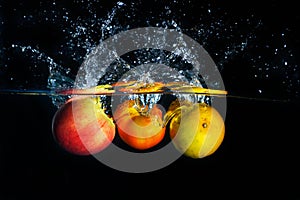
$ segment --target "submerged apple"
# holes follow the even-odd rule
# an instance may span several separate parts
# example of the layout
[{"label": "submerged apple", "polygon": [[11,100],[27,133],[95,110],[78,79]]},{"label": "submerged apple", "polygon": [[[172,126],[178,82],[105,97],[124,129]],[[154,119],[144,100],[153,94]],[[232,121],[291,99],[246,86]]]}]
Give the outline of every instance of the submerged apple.
[{"label": "submerged apple", "polygon": [[99,98],[93,97],[76,97],[69,100],[60,108],[59,108],[54,117],[52,127],[54,136],[59,145],[67,151],[73,154],[80,155],[88,155],[98,153],[104,149],[111,143],[115,136],[115,126],[112,119],[106,115],[104,111],[101,107],[101,103]]},{"label": "submerged apple", "polygon": [[137,102],[133,100],[127,100],[118,106],[113,116],[116,123],[118,132],[121,139],[130,146],[136,149],[141,150],[145,150],[150,148],[156,145],[161,142],[165,134],[165,127],[163,127],[162,112],[156,103],[150,110],[148,107],[149,106],[141,107],[135,103]]},{"label": "submerged apple", "polygon": [[178,101],[175,101],[170,107],[166,115],[171,115],[171,113],[174,113],[170,123],[170,136],[175,147],[181,152],[185,155],[192,158],[202,158],[210,155],[214,153],[220,146],[224,138],[225,131],[225,127],[224,122],[222,117],[216,109],[204,103],[195,103],[195,104],[184,102],[180,106]]}]

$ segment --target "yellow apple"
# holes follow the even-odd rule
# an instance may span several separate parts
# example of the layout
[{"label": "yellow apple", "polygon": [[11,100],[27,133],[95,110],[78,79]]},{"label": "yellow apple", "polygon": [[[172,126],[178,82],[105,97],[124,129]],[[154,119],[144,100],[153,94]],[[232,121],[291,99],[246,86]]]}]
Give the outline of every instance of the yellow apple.
[{"label": "yellow apple", "polygon": [[[210,155],[218,149],[222,142],[224,137],[225,131],[225,127],[224,122],[222,117],[216,109],[204,103],[198,103],[194,104],[190,103],[184,103],[183,107],[178,107],[177,112],[171,120],[170,125],[170,136],[175,147],[177,149],[185,155],[192,158],[202,158]],[[180,106],[176,103],[172,104],[168,112],[170,113],[174,111],[175,108],[174,105]]]}]

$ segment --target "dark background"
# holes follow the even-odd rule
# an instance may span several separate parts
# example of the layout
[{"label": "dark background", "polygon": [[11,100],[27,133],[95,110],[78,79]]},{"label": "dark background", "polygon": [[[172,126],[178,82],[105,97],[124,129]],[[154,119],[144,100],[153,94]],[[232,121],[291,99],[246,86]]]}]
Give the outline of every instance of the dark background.
[{"label": "dark background", "polygon": [[[219,149],[211,156],[196,160],[185,157],[180,158],[170,165],[160,170],[149,173],[139,174],[126,173],[114,170],[104,165],[91,156],[83,157],[68,154],[58,147],[52,136],[51,127],[52,119],[57,109],[52,103],[50,98],[46,96],[31,96],[0,94],[0,124],[1,128],[0,133],[0,199],[23,199],[27,198],[54,199],[81,197],[85,199],[113,197],[117,195],[121,197],[157,198],[163,193],[166,197],[181,195],[185,197],[206,198],[222,197],[243,199],[247,197],[258,198],[266,198],[281,197],[285,199],[300,199],[299,180],[299,157],[298,128],[300,108],[297,92],[300,85],[294,84],[288,88],[283,83],[281,77],[286,75],[286,71],[275,71],[274,79],[253,79],[249,61],[242,56],[238,55],[225,64],[221,72],[226,88],[230,94],[265,98],[269,100],[249,99],[240,99],[228,97],[227,101],[226,128],[226,134],[223,142]],[[26,67],[26,58],[13,57],[13,61],[6,60],[12,54],[8,48],[12,43],[39,44],[40,48],[49,55],[61,59],[55,52],[57,41],[64,42],[64,38],[52,23],[44,24],[38,20],[31,24],[24,24],[21,19],[22,12],[38,9],[33,4],[24,3],[20,5],[21,0],[9,3],[1,1],[1,17],[5,24],[1,28],[1,43],[4,48],[1,52],[2,64],[9,64],[9,69],[1,70],[1,88],[22,85],[22,87],[30,86],[31,78],[30,72]],[[257,43],[264,43],[270,33],[277,33],[286,28],[290,30],[286,39],[294,54],[293,66],[298,66],[299,52],[299,16],[296,4],[285,1],[270,1],[257,3],[251,2],[215,1],[199,3],[184,1],[179,7],[187,6],[186,10],[180,12],[188,13],[186,18],[182,19],[184,27],[194,23],[200,13],[196,11],[208,5],[211,9],[219,8],[219,14],[224,9],[229,13],[229,17],[237,18],[252,14],[264,22],[263,29],[258,36]],[[155,13],[156,7],[164,6],[165,1],[152,3],[143,3],[145,12],[149,9]],[[82,15],[87,14],[83,4],[69,4],[70,7]],[[297,83],[300,70],[296,67],[287,73],[293,77],[293,83]],[[116,2],[101,3],[101,11],[109,10]],[[75,61],[66,56],[65,64],[80,65],[80,59]],[[268,91],[266,96],[256,93],[261,88]],[[13,12],[13,8],[20,10],[19,15]],[[43,86],[45,76],[40,76],[41,81]],[[11,74],[16,81],[9,82]],[[282,99],[290,101],[276,101],[276,99]],[[24,62],[23,66],[17,65]],[[23,82],[29,80],[29,84]],[[41,69],[40,73],[46,72]]]}]

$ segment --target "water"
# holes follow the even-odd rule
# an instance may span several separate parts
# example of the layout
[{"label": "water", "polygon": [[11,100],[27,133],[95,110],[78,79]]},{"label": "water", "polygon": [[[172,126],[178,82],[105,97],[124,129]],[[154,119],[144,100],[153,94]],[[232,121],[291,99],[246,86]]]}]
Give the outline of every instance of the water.
[{"label": "water", "polygon": [[[128,181],[143,182],[142,188],[135,184],[138,189],[144,189],[155,181],[158,187],[168,188],[174,184],[167,178],[175,176],[180,180],[188,181],[189,177],[199,178],[198,184],[181,184],[181,189],[188,191],[201,188],[208,189],[215,183],[213,192],[219,190],[218,185],[226,186],[229,180],[239,186],[255,181],[257,188],[251,186],[251,191],[246,187],[241,189],[247,194],[260,195],[267,184],[272,188],[279,188],[283,195],[297,193],[298,189],[286,177],[295,177],[300,167],[295,158],[299,158],[298,129],[299,118],[295,117],[300,113],[299,100],[300,83],[298,26],[300,17],[296,5],[274,1],[265,6],[263,1],[258,4],[243,2],[233,4],[228,1],[217,2],[207,1],[140,1],[108,1],[104,6],[104,1],[92,0],[87,1],[73,0],[29,2],[16,0],[0,4],[0,96],[1,105],[0,178],[6,183],[0,192],[0,198],[4,196],[13,199],[17,196],[16,190],[23,191],[22,195],[36,196],[35,188],[43,186],[39,192],[48,195],[57,193],[72,196],[69,189],[80,188],[84,195],[99,191],[99,184],[103,187],[101,191],[112,189],[101,183],[95,184],[95,180],[107,181],[114,177],[118,178],[118,184],[129,190],[133,189]],[[135,177],[108,168],[90,157],[78,157],[63,153],[56,145],[52,137],[51,122],[57,109],[68,99],[75,95],[96,95],[86,90],[73,90],[78,70],[82,64],[101,42],[113,35],[138,27],[156,27],[176,30],[189,36],[201,44],[213,59],[224,81],[223,89],[217,81],[208,81],[207,77],[196,77],[189,71],[191,64],[186,57],[155,49],[143,49],[126,54],[117,59],[111,64],[98,84],[113,84],[115,80],[126,81],[138,80],[149,83],[162,80],[152,80],[158,75],[152,74],[142,79],[143,68],[137,66],[153,63],[169,66],[180,73],[172,80],[191,82],[201,88],[207,87],[228,92],[221,95],[179,93],[182,98],[194,101],[209,102],[220,99],[227,99],[226,130],[225,140],[218,151],[207,159],[196,161],[182,157],[172,165],[160,171]],[[112,96],[133,99],[141,97],[143,104],[154,103],[165,97],[176,93],[161,92],[138,94],[117,92]],[[276,176],[281,178],[276,181],[269,169],[276,171]],[[101,95],[104,100],[111,97],[112,93]],[[78,82],[81,86],[85,87],[85,82]],[[268,196],[273,192],[265,191]],[[208,188],[206,183],[212,183]]]},{"label": "water", "polygon": [[[75,1],[72,8],[65,2],[43,2],[27,11],[21,11],[17,16],[21,19],[17,28],[23,28],[26,36],[26,27],[37,26],[45,22],[51,27],[58,25],[53,31],[57,34],[61,34],[50,52],[36,42],[13,40],[2,49],[2,55],[6,55],[1,67],[1,89],[47,89],[51,90],[64,89],[73,87],[74,82],[77,71],[81,64],[102,41],[118,33],[138,27],[162,27],[168,29],[174,29],[179,32],[186,34],[201,44],[208,52],[215,62],[224,79],[231,76],[239,76],[234,73],[245,70],[249,73],[247,78],[253,83],[250,94],[240,89],[230,92],[237,96],[249,96],[267,98],[280,98],[263,83],[275,79],[282,88],[280,93],[290,97],[294,95],[298,96],[299,78],[299,68],[295,56],[296,52],[288,38],[290,31],[290,26],[282,27],[278,30],[262,35],[267,22],[253,13],[246,14],[241,17],[232,18],[230,10],[219,5],[210,3],[204,3],[198,8],[200,14],[191,17],[188,11],[192,6],[187,3],[181,3],[176,1],[170,2],[148,14],[143,13],[143,3],[139,1],[129,3],[118,1],[105,6],[96,0],[87,2]],[[142,64],[153,63],[165,64],[179,71],[181,76],[190,78],[189,81],[198,86],[203,84],[205,77],[193,77],[187,69],[192,65],[186,58],[192,54],[188,52],[183,52],[183,58],[177,55],[183,51],[179,46],[176,53],[172,54],[164,51],[153,49],[142,49],[128,53],[115,60],[110,66],[111,72],[105,74],[98,84],[112,83],[116,80],[120,79],[123,74]],[[31,73],[28,78],[22,78],[16,71],[17,67],[13,66],[15,58],[26,61],[27,70],[26,74]],[[234,61],[240,59],[246,63],[247,67],[238,67],[241,69],[229,69],[235,65]],[[51,97],[54,105],[59,106],[64,102],[65,98]],[[20,10],[23,4],[19,2],[11,8],[13,13]],[[206,82],[210,87],[218,89],[220,82]],[[77,10],[84,5],[82,15],[76,15]],[[229,88],[234,84],[227,80]],[[228,70],[233,71],[231,75],[226,74]],[[86,83],[79,83],[83,87],[87,87]],[[194,21],[185,22],[186,18]],[[183,77],[173,77],[181,80]],[[2,19],[4,26],[7,22]],[[261,85],[254,85],[261,81]],[[163,44],[160,40],[157,44]]]},{"label": "water", "polygon": [[[234,60],[241,59],[249,66],[243,70],[249,72],[249,81],[254,83],[250,94],[244,93],[243,89],[229,92],[236,96],[250,96],[259,98],[282,99],[263,83],[275,79],[282,88],[280,93],[284,92],[284,96],[298,96],[299,78],[299,67],[295,60],[295,52],[287,38],[290,31],[290,27],[283,27],[278,31],[262,36],[269,39],[261,42],[261,32],[264,31],[265,22],[253,13],[230,20],[231,15],[230,11],[209,3],[203,5],[199,8],[202,13],[193,18],[196,23],[184,23],[184,19],[189,15],[187,11],[189,7],[187,3],[180,3],[176,1],[168,3],[153,13],[142,18],[142,2],[125,3],[120,1],[113,3],[109,9],[103,9],[104,5],[96,1],[90,1],[84,4],[84,14],[75,18],[74,14],[84,2],[74,1],[75,7],[70,7],[66,2],[40,2],[41,11],[34,7],[22,15],[20,20],[20,27],[33,26],[46,22],[51,25],[58,24],[57,30],[62,36],[61,42],[56,42],[55,53],[49,52],[34,42],[11,41],[10,45],[4,47],[2,51],[7,53],[1,68],[2,89],[56,90],[70,88],[74,86],[75,77],[78,69],[84,60],[88,59],[90,54],[102,41],[120,32],[143,26],[161,27],[178,31],[188,35],[201,44],[214,60],[221,74],[226,78],[227,68],[235,65]],[[189,82],[197,86],[208,84],[209,87],[219,89],[219,82],[204,82],[205,77],[193,77],[188,70],[192,63],[186,60],[191,54],[178,46],[177,52],[173,53],[155,49],[138,49],[115,59],[98,84],[110,84],[120,79],[125,72],[130,71],[140,75],[145,73],[137,70],[131,71],[137,66],[149,63],[165,64],[179,71],[180,75],[171,78],[180,80],[187,77]],[[9,69],[15,70],[12,61],[16,57],[22,57],[19,59],[26,61],[30,75],[28,79],[24,80],[15,72]],[[51,97],[54,105],[59,106],[67,99],[57,96]],[[17,12],[23,4],[19,3],[14,6],[12,12]],[[84,88],[89,86],[83,81],[77,84]],[[103,10],[107,11],[103,15],[98,14]],[[158,46],[164,41],[157,41]],[[262,85],[254,85],[260,81]],[[228,81],[230,86],[235,83]],[[237,69],[237,73],[244,69]],[[183,57],[178,56],[181,52]],[[111,57],[116,55],[107,55]],[[147,71],[156,71],[152,69]]]}]

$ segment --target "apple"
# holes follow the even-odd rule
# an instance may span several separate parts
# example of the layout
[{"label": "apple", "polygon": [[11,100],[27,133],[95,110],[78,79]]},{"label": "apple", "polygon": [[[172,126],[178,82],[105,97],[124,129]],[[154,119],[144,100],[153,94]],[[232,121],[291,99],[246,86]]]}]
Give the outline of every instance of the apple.
[{"label": "apple", "polygon": [[58,109],[54,116],[52,126],[53,133],[55,139],[62,148],[69,152],[73,154],[80,155],[89,155],[97,153],[103,150],[111,143],[115,136],[115,125],[110,117],[106,115],[104,111],[101,107],[101,103],[98,97],[88,97],[84,96],[82,97],[74,97],[70,99],[63,105]]},{"label": "apple", "polygon": [[170,136],[175,147],[177,149],[186,156],[193,158],[202,158],[208,156],[212,154],[218,149],[222,142],[224,138],[225,131],[225,127],[223,119],[219,113],[216,109],[204,103],[198,103],[194,104],[190,103],[183,103],[183,105],[176,110],[175,109],[174,105],[180,106],[176,103],[171,105],[167,114],[176,111],[176,113],[170,122]]},{"label": "apple", "polygon": [[136,149],[141,150],[145,150],[155,146],[164,138],[165,132],[165,127],[163,127],[162,112],[157,104],[154,104],[150,110],[148,106],[142,107],[139,106],[141,105],[137,105],[135,100],[127,100],[120,104],[119,104],[116,110],[113,115],[117,128],[120,138],[126,143],[130,146]]}]

